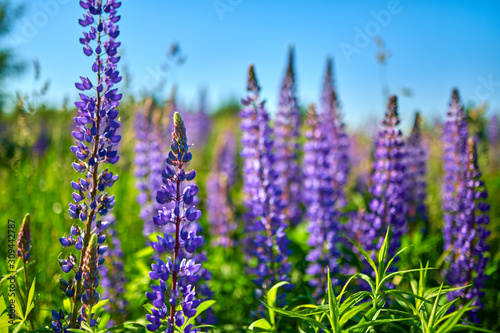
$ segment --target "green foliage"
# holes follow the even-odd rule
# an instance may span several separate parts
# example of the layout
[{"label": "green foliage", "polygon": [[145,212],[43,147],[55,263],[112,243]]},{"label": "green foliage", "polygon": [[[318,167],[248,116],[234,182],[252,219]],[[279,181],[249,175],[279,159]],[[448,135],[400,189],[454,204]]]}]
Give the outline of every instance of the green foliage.
[{"label": "green foliage", "polygon": [[[446,301],[446,294],[459,288],[446,287],[442,284],[438,287],[426,287],[427,273],[430,269],[427,265],[418,269],[398,270],[392,272],[395,258],[406,249],[400,250],[395,256],[389,259],[387,255],[389,240],[389,229],[382,245],[376,256],[376,263],[364,249],[355,244],[369,264],[372,269],[371,275],[359,273],[352,275],[342,287],[339,295],[335,295],[334,289],[329,270],[327,276],[327,293],[321,305],[309,304],[298,305],[290,310],[286,308],[276,308],[274,302],[276,295],[272,299],[268,297],[266,306],[271,314],[295,319],[296,327],[286,327],[286,331],[315,332],[339,333],[344,332],[402,332],[443,333],[462,330],[486,332],[494,332],[473,325],[469,323],[463,324],[464,317],[467,312],[473,309],[470,302],[455,310],[451,307],[457,304],[457,300]],[[262,318],[255,321],[249,326],[249,330],[260,332],[277,332],[279,327]],[[398,278],[405,278],[415,273],[419,274],[418,280],[410,279],[411,291],[405,291],[386,286]],[[368,284],[370,291],[362,291],[355,292],[344,298],[349,285],[354,279],[360,279]],[[275,291],[284,282],[280,282],[273,287]]]}]

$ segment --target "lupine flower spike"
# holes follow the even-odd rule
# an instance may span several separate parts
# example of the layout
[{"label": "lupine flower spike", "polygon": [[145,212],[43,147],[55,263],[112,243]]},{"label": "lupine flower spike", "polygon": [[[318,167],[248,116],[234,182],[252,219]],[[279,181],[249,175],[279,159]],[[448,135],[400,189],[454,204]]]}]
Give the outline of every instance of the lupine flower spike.
[{"label": "lupine flower spike", "polygon": [[[74,203],[69,204],[69,216],[76,220],[69,235],[60,238],[60,243],[66,248],[74,246],[81,253],[69,253],[65,259],[60,259],[59,262],[64,273],[72,273],[72,278],[60,280],[60,288],[72,302],[72,309],[69,315],[54,310],[52,326],[55,332],[61,332],[69,328],[81,328],[80,321],[85,320],[90,325],[96,323],[87,309],[96,300],[94,292],[90,293],[91,283],[98,279],[98,266],[102,265],[104,259],[95,256],[102,256],[108,247],[103,245],[106,237],[104,231],[109,223],[103,219],[115,203],[114,196],[108,194],[105,190],[113,185],[119,177],[103,166],[108,163],[115,164],[119,158],[116,148],[122,137],[117,133],[119,128],[117,108],[122,97],[113,86],[122,80],[116,68],[119,60],[117,48],[121,45],[116,40],[119,34],[117,23],[120,18],[115,10],[122,4],[115,0],[100,1],[88,0],[80,2],[81,7],[87,11],[79,21],[80,25],[89,29],[80,39],[85,56],[94,57],[92,69],[98,79],[93,83],[88,77],[81,77],[81,81],[75,84],[76,88],[81,91],[79,100],[75,104],[79,111],[75,119],[75,129],[72,133],[77,145],[71,147],[71,151],[76,155],[78,161],[73,163],[73,168],[84,176],[76,182],[72,182]],[[92,263],[91,280],[82,280],[87,255],[91,255]],[[88,253],[90,244],[98,248],[96,253]],[[95,234],[95,240],[91,242]]]},{"label": "lupine flower spike", "polygon": [[407,199],[409,204],[408,213],[409,222],[411,222],[410,229],[414,231],[414,224],[418,221],[423,221],[427,226],[427,208],[425,203],[426,193],[426,183],[425,179],[427,171],[427,150],[422,141],[420,126],[421,128],[421,118],[419,113],[416,113],[414,125],[407,142],[407,153],[406,157],[407,171],[407,175],[406,179],[407,183]]},{"label": "lupine flower spike", "polygon": [[300,114],[296,94],[296,86],[294,70],[293,47],[290,47],[288,64],[280,94],[278,111],[275,122],[275,139],[274,143],[275,155],[275,169],[279,175],[278,181],[282,192],[281,201],[284,208],[283,213],[291,225],[297,225],[301,220],[302,211],[299,205],[300,200],[299,196],[300,192],[301,178],[299,162],[300,146],[299,142],[300,134]]},{"label": "lupine flower spike", "polygon": [[347,184],[349,172],[349,139],[345,131],[345,127],[341,120],[341,116],[333,79],[333,67],[332,60],[328,58],[326,73],[323,85],[321,104],[320,122],[322,125],[322,130],[326,136],[329,144],[328,162],[331,175],[332,186],[334,190],[335,204],[337,208],[341,208],[346,205],[345,188]]},{"label": "lupine flower spike", "polygon": [[[152,242],[153,249],[160,255],[166,252],[173,252],[173,257],[169,257],[166,263],[158,257],[149,274],[151,279],[159,281],[159,285],[152,285],[152,291],[145,294],[152,303],[151,313],[146,316],[149,323],[146,328],[150,331],[157,331],[161,325],[166,325],[166,332],[172,333],[183,326],[186,320],[194,316],[197,308],[201,301],[196,299],[195,286],[200,278],[201,264],[197,263],[195,259],[181,259],[181,249],[190,254],[194,253],[203,243],[203,237],[197,236],[195,230],[190,229],[190,223],[200,219],[201,213],[193,204],[199,188],[194,184],[183,187],[184,182],[194,180],[197,173],[193,170],[186,172],[185,167],[192,158],[187,141],[186,129],[183,121],[179,113],[175,112],[174,117],[174,131],[172,135],[171,149],[166,160],[167,164],[161,175],[163,183],[157,192],[156,201],[164,206],[152,220],[159,228],[171,224],[176,229],[173,234],[166,233],[162,236],[157,236],[158,242]],[[190,324],[185,327],[183,332],[197,332]],[[172,210],[166,207],[167,202],[172,204]],[[171,279],[170,286],[167,285]]]},{"label": "lupine flower spike", "polygon": [[459,287],[469,286],[467,288],[458,290],[448,294],[450,300],[461,296],[465,302],[473,300],[472,306],[477,307],[469,312],[469,318],[472,322],[479,323],[478,312],[483,306],[480,298],[485,295],[482,289],[486,280],[485,269],[488,259],[485,255],[489,248],[486,243],[490,232],[485,228],[489,222],[488,212],[491,207],[484,202],[488,195],[481,177],[481,173],[477,163],[477,150],[475,140],[469,137],[467,144],[465,160],[465,167],[461,174],[458,190],[458,206],[455,242],[453,247],[451,268],[448,278],[451,285]]},{"label": "lupine flower spike", "polygon": [[234,208],[230,199],[229,192],[236,179],[236,163],[235,159],[236,151],[236,144],[234,135],[229,131],[223,138],[223,142],[219,144],[216,150],[214,161],[212,165],[212,170],[207,181],[207,191],[208,193],[206,206],[212,234],[214,238],[213,245],[218,245],[224,247],[228,247],[233,245],[232,233],[236,228],[236,224],[234,220]]},{"label": "lupine flower spike", "polygon": [[311,105],[308,110],[307,121],[306,141],[304,145],[304,158],[302,167],[304,176],[303,184],[304,190],[304,201],[306,208],[306,215],[309,222],[308,226],[309,236],[308,244],[312,247],[307,257],[309,264],[306,272],[314,278],[309,283],[315,290],[315,296],[320,297],[325,294],[328,268],[332,274],[338,271],[338,262],[339,254],[336,247],[338,240],[339,214],[335,208],[334,190],[330,172],[330,166],[328,162],[329,145],[326,135],[322,131],[314,105]]},{"label": "lupine flower spike", "polygon": [[241,155],[244,161],[243,171],[244,179],[244,204],[246,208],[245,223],[248,236],[246,247],[248,260],[252,257],[257,258],[257,266],[248,270],[257,277],[253,280],[257,284],[256,297],[259,298],[276,283],[280,281],[289,280],[288,274],[291,268],[287,258],[290,252],[288,249],[289,241],[286,234],[287,224],[285,223],[280,200],[281,192],[277,182],[278,175],[274,167],[272,131],[269,125],[269,116],[264,106],[264,102],[259,99],[259,89],[253,66],[250,66],[248,77],[248,96],[241,101],[244,107],[240,113],[241,121],[241,128],[243,132]]},{"label": "lupine flower spike", "polygon": [[370,189],[372,198],[369,204],[370,213],[365,215],[364,232],[365,249],[374,250],[379,249],[382,244],[386,231],[390,226],[392,233],[391,240],[388,251],[389,256],[394,256],[400,245],[400,238],[407,230],[407,206],[404,182],[406,177],[405,154],[405,144],[401,132],[397,127],[399,121],[396,96],[391,95],[382,128],[379,132],[375,142],[375,146],[372,179],[373,184]]},{"label": "lupine flower spike", "polygon": [[458,185],[463,164],[465,160],[466,145],[468,134],[468,127],[462,105],[460,101],[458,92],[455,88],[452,92],[451,100],[443,130],[443,134],[442,138],[444,147],[443,160],[444,176],[442,190],[444,217],[444,225],[443,230],[444,246],[443,250],[450,250],[454,243],[454,239],[458,206],[457,197]]},{"label": "lupine flower spike", "polygon": [[111,318],[108,322],[107,327],[111,327],[118,323],[120,324],[125,320],[126,310],[128,303],[124,298],[126,289],[127,280],[124,274],[124,261],[121,243],[114,226],[115,222],[114,218],[111,213],[108,219],[110,224],[107,230],[108,237],[108,241],[111,245],[105,255],[106,260],[106,264],[101,267],[101,273],[102,278],[100,283],[103,289],[102,299],[109,299],[109,302],[105,306],[105,310],[111,314]]}]

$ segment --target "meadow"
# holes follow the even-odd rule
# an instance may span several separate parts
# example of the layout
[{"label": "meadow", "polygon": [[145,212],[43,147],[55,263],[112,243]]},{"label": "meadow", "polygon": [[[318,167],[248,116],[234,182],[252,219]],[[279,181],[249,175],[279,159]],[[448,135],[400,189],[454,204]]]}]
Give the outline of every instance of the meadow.
[{"label": "meadow", "polygon": [[500,328],[500,219],[500,147],[497,116],[486,116],[487,105],[463,105],[458,91],[450,87],[449,107],[442,110],[442,124],[415,115],[411,132],[400,132],[397,96],[391,96],[373,128],[353,132],[344,122],[334,82],[333,62],[326,62],[321,101],[314,105],[301,105],[295,82],[293,48],[285,68],[277,111],[270,113],[260,94],[258,66],[249,65],[247,90],[241,92],[241,99],[207,110],[203,93],[195,110],[184,109],[176,99],[175,88],[170,96],[137,98],[122,92],[118,48],[119,1],[82,1],[83,58],[95,72],[95,77],[83,78],[75,84],[82,97],[67,109],[52,109],[44,105],[29,108],[21,98],[13,111],[0,115],[0,209],[5,227],[1,235],[0,331],[27,332],[249,332],[497,332]]}]

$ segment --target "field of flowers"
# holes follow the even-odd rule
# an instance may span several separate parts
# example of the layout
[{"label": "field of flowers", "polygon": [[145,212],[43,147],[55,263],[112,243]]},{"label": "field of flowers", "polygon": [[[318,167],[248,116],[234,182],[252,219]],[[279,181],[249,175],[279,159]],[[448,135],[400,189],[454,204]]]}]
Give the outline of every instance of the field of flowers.
[{"label": "field of flowers", "polygon": [[459,91],[450,87],[449,108],[443,111],[444,123],[433,123],[416,113],[410,133],[401,132],[397,96],[390,97],[380,123],[371,130],[352,132],[343,119],[336,93],[332,60],[326,62],[320,101],[307,107],[298,103],[292,47],[283,77],[277,113],[269,114],[258,80],[258,68],[250,64],[240,103],[227,104],[208,112],[203,94],[196,110],[185,110],[176,103],[175,91],[163,101],[156,98],[135,99],[121,92],[119,1],[80,1],[84,16],[79,22],[84,31],[80,39],[83,49],[82,58],[95,75],[82,78],[74,85],[81,95],[72,108],[52,110],[42,105],[30,113],[20,103],[14,112],[0,115],[0,209],[4,226],[1,236],[0,332],[458,332],[498,332],[500,328],[500,205],[500,157],[499,122],[496,115],[486,119],[483,107],[462,105]]}]

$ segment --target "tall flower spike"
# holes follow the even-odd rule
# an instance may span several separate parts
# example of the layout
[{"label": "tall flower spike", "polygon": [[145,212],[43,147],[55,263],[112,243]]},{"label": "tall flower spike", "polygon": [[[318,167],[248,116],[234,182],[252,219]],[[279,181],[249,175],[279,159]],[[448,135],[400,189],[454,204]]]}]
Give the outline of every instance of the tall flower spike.
[{"label": "tall flower spike", "polygon": [[404,182],[406,177],[405,156],[405,145],[401,132],[397,127],[399,120],[397,110],[397,101],[396,96],[391,96],[389,102],[386,114],[375,142],[375,146],[372,176],[372,184],[370,191],[372,198],[369,204],[370,213],[365,215],[364,232],[367,237],[368,244],[363,244],[367,250],[375,250],[380,248],[387,229],[391,227],[392,235],[388,251],[389,256],[394,256],[400,245],[400,238],[407,230],[407,207]]},{"label": "tall flower spike", "polygon": [[465,162],[466,144],[468,133],[468,127],[467,122],[459,96],[458,92],[455,88],[452,92],[451,102],[447,114],[447,118],[444,125],[442,138],[444,147],[443,160],[444,178],[442,188],[444,219],[443,235],[444,241],[444,250],[449,250],[454,243],[454,239],[458,206],[457,197],[458,187],[462,166]]},{"label": "tall flower spike", "polygon": [[257,276],[254,280],[257,286],[256,297],[259,298],[278,281],[289,280],[288,274],[291,268],[287,260],[290,251],[288,250],[289,241],[286,234],[287,225],[284,221],[280,199],[281,191],[277,183],[278,175],[274,167],[272,131],[269,125],[269,116],[264,106],[264,102],[259,99],[259,88],[253,66],[250,66],[248,77],[248,96],[241,101],[244,107],[240,113],[242,134],[242,147],[241,155],[244,161],[243,171],[244,179],[244,203],[246,210],[245,219],[246,231],[248,235],[246,247],[247,259],[253,257],[257,259],[257,267],[249,267],[249,273]]},{"label": "tall flower spike", "polygon": [[407,175],[406,179],[407,183],[407,200],[409,204],[408,212],[409,222],[412,222],[409,227],[413,230],[416,221],[420,221],[424,222],[427,230],[427,208],[425,202],[427,185],[425,179],[427,171],[427,150],[423,143],[420,130],[421,124],[421,118],[419,113],[417,112],[415,116],[415,120],[413,128],[407,142],[407,154],[406,158],[407,170]]},{"label": "tall flower spike", "polygon": [[18,235],[17,242],[17,255],[24,263],[28,262],[30,258],[31,240],[31,223],[30,214],[26,214],[24,218]]},{"label": "tall flower spike", "polygon": [[[75,119],[75,130],[71,133],[76,140],[76,145],[70,148],[78,160],[72,164],[75,171],[82,174],[82,178],[71,183],[74,203],[69,204],[69,215],[76,220],[69,235],[59,239],[64,248],[74,246],[80,252],[76,255],[71,252],[67,258],[59,260],[63,272],[75,274],[67,281],[61,278],[61,288],[72,301],[72,310],[68,317],[63,313],[54,317],[53,328],[57,333],[69,328],[81,328],[81,320],[87,320],[89,325],[93,321],[91,316],[78,316],[85,310],[80,308],[83,298],[84,285],[82,279],[84,260],[92,236],[96,235],[99,245],[98,255],[102,255],[106,250],[106,246],[101,245],[105,239],[104,231],[109,223],[102,219],[115,204],[114,196],[106,192],[119,177],[103,166],[108,163],[115,164],[119,158],[116,147],[120,141],[118,117],[118,107],[122,96],[114,86],[122,79],[117,69],[117,62],[121,59],[117,55],[120,42],[115,41],[119,34],[117,9],[122,4],[115,0],[100,1],[88,0],[80,2],[81,7],[87,11],[79,21],[80,25],[88,29],[80,40],[85,55],[94,58],[91,68],[96,78],[95,82],[87,77],[80,77],[80,81],[75,84],[76,88],[81,91],[79,100],[74,104],[78,109]],[[99,274],[97,268],[94,274]]]},{"label": "tall flower spike", "polygon": [[314,278],[309,283],[315,290],[314,297],[322,297],[325,293],[327,282],[327,275],[328,269],[333,274],[338,271],[338,262],[339,254],[336,246],[339,240],[338,234],[339,214],[335,207],[333,183],[329,172],[330,166],[328,162],[329,145],[325,135],[322,131],[313,104],[308,109],[307,120],[308,129],[306,133],[306,141],[304,145],[303,173],[304,201],[306,208],[306,215],[309,222],[308,226],[309,236],[308,244],[312,247],[306,259],[310,263],[306,272]]},{"label": "tall flower spike", "polygon": [[472,306],[479,307],[468,312],[470,321],[480,323],[477,313],[483,306],[480,299],[484,294],[482,288],[486,279],[485,270],[488,259],[484,255],[489,248],[486,241],[490,233],[485,226],[490,222],[487,213],[491,207],[483,201],[489,196],[481,179],[481,174],[477,162],[477,149],[473,138],[468,138],[465,160],[465,167],[461,174],[459,183],[457,200],[458,204],[457,223],[453,249],[451,269],[448,276],[450,284],[459,287],[470,286],[465,289],[461,289],[448,294],[450,300],[460,297],[464,299],[464,303],[474,299]]},{"label": "tall flower spike", "polygon": [[236,228],[236,224],[234,220],[234,208],[229,196],[229,192],[235,181],[236,165],[235,157],[236,153],[236,145],[234,136],[231,132],[227,132],[224,136],[222,142],[219,142],[212,165],[212,170],[207,181],[207,194],[206,208],[211,227],[211,231],[214,240],[212,245],[218,245],[224,247],[228,247],[233,245],[232,233]]},{"label": "tall flower spike", "polygon": [[[197,308],[201,301],[196,298],[195,285],[200,279],[201,264],[194,259],[186,259],[183,252],[193,254],[203,243],[203,238],[196,235],[196,229],[190,228],[190,224],[200,218],[201,213],[193,204],[199,188],[194,184],[183,186],[186,181],[193,181],[196,175],[194,169],[186,173],[185,166],[192,158],[187,141],[186,129],[180,113],[174,112],[174,131],[172,135],[171,149],[166,160],[167,164],[161,175],[163,184],[157,192],[156,201],[164,206],[153,219],[154,223],[161,227],[168,225],[174,226],[175,230],[173,234],[166,233],[162,236],[157,237],[157,242],[152,243],[153,249],[158,253],[158,257],[149,274],[151,279],[159,281],[159,285],[152,285],[152,291],[145,294],[152,303],[152,314],[145,316],[149,323],[146,328],[150,331],[157,331],[162,324],[167,326],[166,332],[173,332],[182,327],[186,320],[194,316]],[[173,252],[173,256],[165,262],[159,257],[165,252]],[[184,328],[184,332],[195,332],[191,324]],[[173,208],[168,208],[165,204],[172,204]],[[167,285],[171,276],[171,286]]]},{"label": "tall flower spike", "polygon": [[294,63],[293,59],[294,51],[293,47],[290,47],[287,70],[282,85],[280,93],[278,112],[275,121],[275,139],[274,143],[275,153],[275,168],[279,175],[278,182],[282,192],[281,200],[284,208],[283,213],[291,225],[296,225],[301,221],[302,211],[299,205],[300,197],[301,171],[299,165],[300,146],[299,142],[300,136],[300,114],[296,94],[296,87],[295,76],[293,67]]},{"label": "tall flower spike", "polygon": [[326,73],[323,86],[320,120],[322,126],[322,130],[325,134],[329,143],[328,163],[330,167],[331,178],[334,191],[334,198],[337,209],[346,206],[345,189],[347,184],[349,172],[349,157],[348,153],[349,147],[349,139],[345,131],[345,127],[342,122],[337,97],[333,81],[333,69],[332,60],[328,58]]}]

